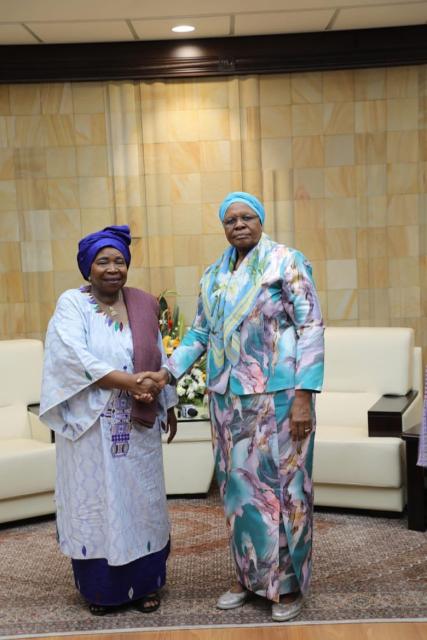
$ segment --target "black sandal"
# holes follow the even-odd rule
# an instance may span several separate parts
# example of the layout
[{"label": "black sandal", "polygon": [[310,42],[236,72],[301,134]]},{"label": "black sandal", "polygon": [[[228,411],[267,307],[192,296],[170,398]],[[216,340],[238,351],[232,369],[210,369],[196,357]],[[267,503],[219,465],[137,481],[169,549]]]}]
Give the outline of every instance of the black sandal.
[{"label": "black sandal", "polygon": [[160,606],[161,599],[158,593],[154,592],[143,597],[138,600],[135,604],[136,609],[143,613],[151,613],[157,610]]},{"label": "black sandal", "polygon": [[112,607],[90,603],[89,606],[89,610],[92,615],[99,616],[103,616],[107,614],[112,612],[114,609],[114,607]]}]

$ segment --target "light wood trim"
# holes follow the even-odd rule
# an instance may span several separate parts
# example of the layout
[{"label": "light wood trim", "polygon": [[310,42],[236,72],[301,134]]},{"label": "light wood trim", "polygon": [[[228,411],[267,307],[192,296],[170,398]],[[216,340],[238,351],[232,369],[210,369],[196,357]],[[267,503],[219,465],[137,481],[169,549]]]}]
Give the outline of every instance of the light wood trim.
[{"label": "light wood trim", "polygon": [[285,624],[276,626],[243,628],[207,628],[129,632],[122,632],[103,634],[90,634],[70,636],[49,636],[49,640],[94,640],[403,640],[425,640],[427,636],[427,622],[402,622],[384,623],[375,623],[304,625],[291,625]]}]

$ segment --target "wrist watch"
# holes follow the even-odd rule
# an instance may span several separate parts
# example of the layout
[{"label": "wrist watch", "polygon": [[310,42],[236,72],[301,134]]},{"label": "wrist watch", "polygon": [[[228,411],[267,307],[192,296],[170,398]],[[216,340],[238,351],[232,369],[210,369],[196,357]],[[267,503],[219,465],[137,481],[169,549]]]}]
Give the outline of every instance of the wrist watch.
[{"label": "wrist watch", "polygon": [[175,384],[175,379],[168,368],[165,366],[163,366],[160,368],[167,372],[168,376],[168,380],[167,384],[172,385],[170,384]]}]

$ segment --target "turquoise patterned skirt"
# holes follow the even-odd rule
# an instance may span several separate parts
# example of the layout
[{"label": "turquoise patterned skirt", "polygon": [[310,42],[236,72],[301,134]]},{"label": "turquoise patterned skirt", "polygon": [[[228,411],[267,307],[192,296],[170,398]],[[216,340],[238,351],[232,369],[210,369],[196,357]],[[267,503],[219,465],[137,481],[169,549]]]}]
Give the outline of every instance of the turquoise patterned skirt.
[{"label": "turquoise patterned skirt", "polygon": [[237,396],[229,392],[224,395],[211,392],[210,397],[210,411],[212,424],[216,475],[224,505],[226,520],[230,534],[231,549],[238,581],[250,591],[277,602],[280,595],[299,590],[306,594],[311,578],[313,496],[312,485],[312,467],[314,440],[314,430],[305,440],[298,442],[292,440],[289,429],[289,416],[295,393],[293,389],[269,394]]}]

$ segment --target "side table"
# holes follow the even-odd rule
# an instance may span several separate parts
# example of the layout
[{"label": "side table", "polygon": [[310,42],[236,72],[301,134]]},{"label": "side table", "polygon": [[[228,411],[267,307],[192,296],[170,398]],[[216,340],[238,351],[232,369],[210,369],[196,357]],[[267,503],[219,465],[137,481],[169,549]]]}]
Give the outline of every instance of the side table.
[{"label": "side table", "polygon": [[423,467],[417,466],[418,449],[420,425],[416,425],[402,434],[401,437],[404,441],[406,446],[406,463],[407,485],[407,500],[408,522],[408,529],[419,531],[425,531],[427,527],[426,489],[425,485],[426,471]]}]

